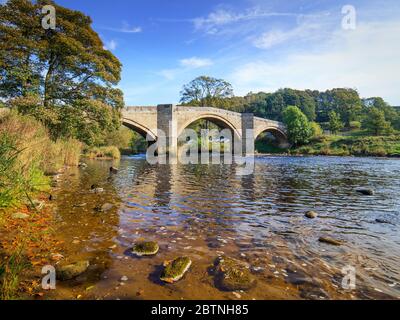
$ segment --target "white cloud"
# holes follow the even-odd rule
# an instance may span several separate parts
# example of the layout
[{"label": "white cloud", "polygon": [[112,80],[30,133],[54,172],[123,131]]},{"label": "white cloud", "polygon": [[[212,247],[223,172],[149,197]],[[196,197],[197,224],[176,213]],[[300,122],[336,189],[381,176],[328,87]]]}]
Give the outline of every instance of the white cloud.
[{"label": "white cloud", "polygon": [[304,22],[295,28],[285,31],[276,29],[264,33],[259,37],[253,40],[253,45],[261,49],[268,49],[277,45],[279,45],[289,41],[295,40],[295,41],[308,39],[312,38],[317,37],[322,34],[320,32],[322,25],[317,23]]},{"label": "white cloud", "polygon": [[200,58],[194,57],[189,58],[180,60],[180,63],[182,67],[191,68],[200,68],[208,66],[210,66],[214,63],[209,59]]},{"label": "white cloud", "polygon": [[106,41],[104,47],[104,49],[112,51],[116,49],[117,47],[117,42],[114,40],[109,40],[111,41]]},{"label": "white cloud", "polygon": [[170,81],[175,79],[179,76],[181,76],[196,69],[198,69],[206,67],[213,65],[213,61],[210,59],[204,58],[193,57],[189,58],[179,60],[180,67],[167,69],[164,69],[158,72],[157,73],[157,74]]},{"label": "white cloud", "polygon": [[117,32],[124,33],[140,33],[143,31],[141,27],[139,26],[131,27],[127,22],[123,22],[122,25],[124,25],[120,28],[104,27],[99,28],[105,30]]},{"label": "white cloud", "polygon": [[250,8],[241,13],[237,13],[223,9],[219,9],[212,12],[206,17],[199,17],[192,20],[194,26],[197,31],[203,31],[209,34],[216,34],[227,30],[223,30],[224,26],[230,28],[230,31],[232,31],[232,24],[242,22],[250,21],[258,19],[262,19],[270,17],[301,17],[305,15],[295,13],[281,12],[274,12],[262,10],[258,8]]},{"label": "white cloud", "polygon": [[[355,31],[336,30],[327,40],[320,44],[318,52],[309,50],[303,53],[295,53],[274,61],[259,59],[248,62],[236,68],[229,77],[241,95],[255,90],[272,91],[284,87],[291,87],[301,89],[315,89],[324,90],[336,87],[344,87],[357,88],[362,96],[381,96],[391,103],[400,102],[400,82],[398,74],[400,67],[400,60],[398,56],[400,49],[400,21],[388,21],[365,24],[359,24]],[[272,37],[265,44],[271,45],[278,42],[279,37]]]}]

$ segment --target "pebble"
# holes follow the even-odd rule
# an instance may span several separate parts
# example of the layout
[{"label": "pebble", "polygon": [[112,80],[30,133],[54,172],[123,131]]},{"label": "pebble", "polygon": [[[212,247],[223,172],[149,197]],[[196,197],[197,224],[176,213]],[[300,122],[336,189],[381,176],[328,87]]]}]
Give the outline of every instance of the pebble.
[{"label": "pebble", "polygon": [[120,281],[126,282],[127,280],[128,282],[128,277],[126,276],[122,276],[124,277],[121,277]]},{"label": "pebble", "polygon": [[241,299],[241,295],[239,293],[235,292],[231,293],[238,299]]}]

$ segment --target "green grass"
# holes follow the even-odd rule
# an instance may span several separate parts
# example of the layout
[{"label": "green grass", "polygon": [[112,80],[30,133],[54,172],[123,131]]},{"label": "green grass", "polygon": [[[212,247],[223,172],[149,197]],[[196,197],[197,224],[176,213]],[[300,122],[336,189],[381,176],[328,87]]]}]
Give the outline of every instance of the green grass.
[{"label": "green grass", "polygon": [[20,274],[26,269],[30,267],[30,265],[23,254],[23,249],[17,249],[11,256],[3,258],[0,264],[0,300],[14,300],[18,298],[18,290],[20,279]]},{"label": "green grass", "polygon": [[334,135],[324,136],[313,140],[310,144],[291,150],[291,154],[321,155],[344,156],[369,156],[394,157],[400,156],[400,135],[396,134],[387,136],[368,136],[366,131],[356,130],[358,131],[348,132],[342,135]]}]

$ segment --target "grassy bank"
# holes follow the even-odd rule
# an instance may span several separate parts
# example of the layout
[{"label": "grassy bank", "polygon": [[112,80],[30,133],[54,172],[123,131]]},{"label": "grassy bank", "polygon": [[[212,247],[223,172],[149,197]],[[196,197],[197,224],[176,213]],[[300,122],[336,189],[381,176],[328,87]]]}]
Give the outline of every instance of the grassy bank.
[{"label": "grassy bank", "polygon": [[50,186],[50,180],[47,176],[55,174],[66,165],[71,166],[78,165],[81,151],[81,143],[73,139],[54,141],[51,140],[47,131],[41,123],[28,116],[22,116],[13,112],[11,112],[0,118],[0,208],[5,208],[14,206],[18,206],[21,202],[30,201],[32,196],[38,193],[48,191]]},{"label": "grassy bank", "polygon": [[360,132],[347,135],[333,135],[320,137],[315,139],[308,145],[290,150],[290,154],[319,155],[342,156],[363,156],[394,157],[400,157],[400,135],[380,136],[365,136]]},{"label": "grassy bank", "polygon": [[[41,123],[28,116],[22,116],[13,112],[7,112],[0,115],[0,233],[7,236],[0,238],[0,299],[19,299],[21,291],[21,279],[27,270],[31,268],[55,247],[55,244],[50,236],[50,222],[53,217],[51,208],[38,211],[34,204],[35,200],[46,201],[49,197],[51,180],[49,176],[57,173],[65,166],[71,166],[78,165],[81,151],[81,143],[73,139],[55,141],[51,140],[47,131]],[[30,289],[37,286],[33,284]]]}]

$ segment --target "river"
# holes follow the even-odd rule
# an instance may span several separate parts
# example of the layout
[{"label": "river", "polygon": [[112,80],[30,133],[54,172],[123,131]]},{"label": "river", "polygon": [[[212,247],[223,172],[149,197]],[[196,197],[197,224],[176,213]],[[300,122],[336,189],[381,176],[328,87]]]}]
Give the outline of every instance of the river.
[{"label": "river", "polygon": [[[108,170],[112,163],[105,161],[88,161],[88,168],[71,168],[62,177],[55,192],[57,199],[57,236],[65,242],[64,255],[69,262],[87,258],[91,263],[88,272],[72,281],[58,283],[50,298],[71,299],[234,299],[400,299],[400,217],[400,161],[392,159],[337,157],[257,157],[253,175],[237,176],[235,165],[149,165],[142,156],[124,158],[114,164],[120,171],[111,177]],[[218,288],[210,271],[215,258],[223,254],[247,263],[257,281],[256,287],[245,292],[227,292]],[[191,257],[193,265],[183,279],[175,284],[164,284],[158,279],[163,262],[183,255]],[[159,243],[160,251],[155,257],[138,258],[129,253],[133,245],[138,240],[153,240]],[[342,287],[344,267],[354,268],[356,289],[347,290]],[[317,241],[323,235],[344,241],[342,246],[334,246]],[[360,187],[367,187],[375,190],[374,196],[363,196],[354,191]],[[110,211],[100,213],[93,209],[106,203],[114,205]],[[102,193],[94,194],[89,190],[94,183],[106,190]],[[308,219],[303,215],[311,209],[320,215],[315,219]],[[388,223],[376,223],[377,218]]]}]

